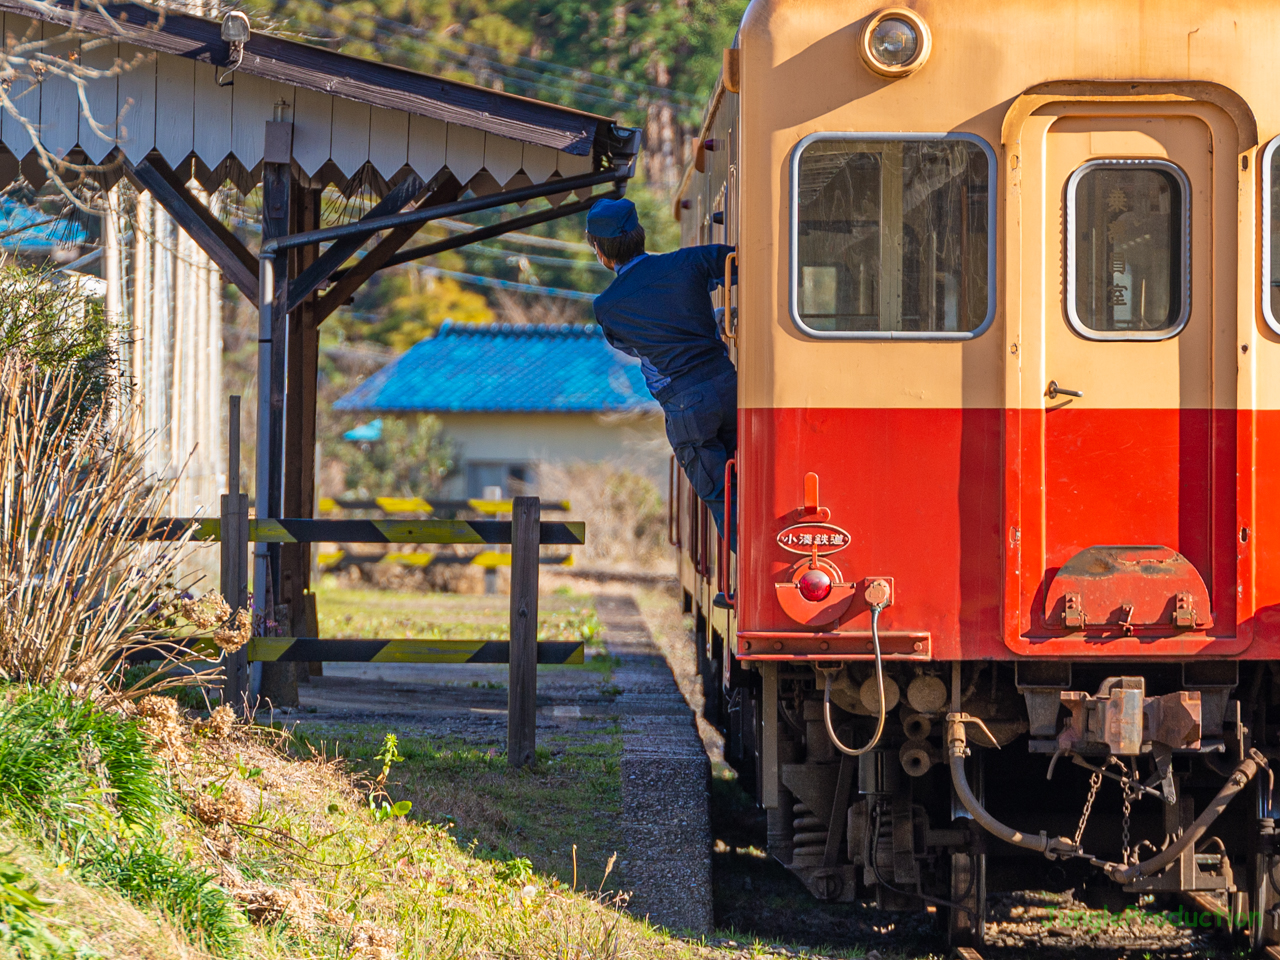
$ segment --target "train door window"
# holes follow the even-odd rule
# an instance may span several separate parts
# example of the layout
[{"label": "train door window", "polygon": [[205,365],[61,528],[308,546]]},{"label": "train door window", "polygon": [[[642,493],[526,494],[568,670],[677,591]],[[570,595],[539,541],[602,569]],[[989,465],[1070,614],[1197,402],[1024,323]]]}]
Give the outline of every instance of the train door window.
[{"label": "train door window", "polygon": [[898,136],[823,133],[804,138],[794,151],[792,173],[791,313],[796,323],[809,335],[824,338],[875,338],[963,339],[979,335],[994,316],[994,154],[986,143],[967,134]]},{"label": "train door window", "polygon": [[1280,137],[1268,144],[1263,155],[1262,171],[1263,183],[1263,242],[1264,246],[1263,265],[1263,314],[1272,329],[1280,334],[1280,149]]},{"label": "train door window", "polygon": [[1189,220],[1187,179],[1178,167],[1165,161],[1098,160],[1087,163],[1075,171],[1067,182],[1067,315],[1076,332],[1089,339],[1163,339],[1177,334],[1189,316]]}]

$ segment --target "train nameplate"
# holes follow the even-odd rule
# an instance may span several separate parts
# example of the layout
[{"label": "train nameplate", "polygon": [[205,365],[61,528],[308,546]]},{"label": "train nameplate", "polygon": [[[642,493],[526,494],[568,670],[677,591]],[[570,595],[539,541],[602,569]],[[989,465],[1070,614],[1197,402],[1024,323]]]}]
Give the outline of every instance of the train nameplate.
[{"label": "train nameplate", "polygon": [[849,546],[850,538],[848,532],[832,524],[816,522],[806,522],[789,526],[777,534],[777,545],[790,552],[803,555],[830,555]]}]

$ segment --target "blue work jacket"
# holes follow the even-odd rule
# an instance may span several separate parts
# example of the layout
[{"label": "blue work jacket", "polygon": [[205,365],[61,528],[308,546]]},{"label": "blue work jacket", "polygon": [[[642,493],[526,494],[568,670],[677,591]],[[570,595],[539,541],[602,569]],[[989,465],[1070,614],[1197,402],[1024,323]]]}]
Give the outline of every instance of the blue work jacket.
[{"label": "blue work jacket", "polygon": [[735,248],[726,245],[714,244],[683,248],[667,254],[649,254],[625,264],[610,286],[594,300],[595,317],[609,343],[623,352],[642,359],[648,386],[660,402],[694,383],[733,369],[718,331],[709,292],[723,284],[725,259]]}]

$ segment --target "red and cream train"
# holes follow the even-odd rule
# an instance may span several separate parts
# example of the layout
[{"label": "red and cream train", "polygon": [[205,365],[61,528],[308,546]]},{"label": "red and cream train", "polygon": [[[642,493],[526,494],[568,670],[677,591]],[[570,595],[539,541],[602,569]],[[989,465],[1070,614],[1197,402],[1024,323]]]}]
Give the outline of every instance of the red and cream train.
[{"label": "red and cream train", "polygon": [[753,0],[742,22],[676,203],[685,243],[736,244],[739,282],[728,294],[726,331],[740,376],[739,448],[732,469],[739,552],[729,555],[682,477],[671,500],[685,604],[695,618],[710,718],[726,731],[728,757],[768,814],[770,851],[822,898],[941,910],[956,941],[981,941],[986,888],[1117,883],[1130,893],[1192,893],[1232,914],[1258,946],[1280,940],[1280,872],[1270,766],[1280,759],[1280,249],[1271,239],[1280,222],[1280,3],[1084,0],[1070,4],[928,0],[887,10],[859,0]]}]

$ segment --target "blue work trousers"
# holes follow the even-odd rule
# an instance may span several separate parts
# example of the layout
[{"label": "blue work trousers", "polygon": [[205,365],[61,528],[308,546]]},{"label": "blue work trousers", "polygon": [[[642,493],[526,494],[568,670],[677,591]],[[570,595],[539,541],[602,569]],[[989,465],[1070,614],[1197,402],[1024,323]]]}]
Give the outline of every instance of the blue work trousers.
[{"label": "blue work trousers", "polygon": [[698,496],[706,503],[722,536],[725,536],[725,470],[727,461],[735,455],[737,436],[737,379],[735,369],[679,392],[661,402],[665,415],[666,432],[677,459]]}]

